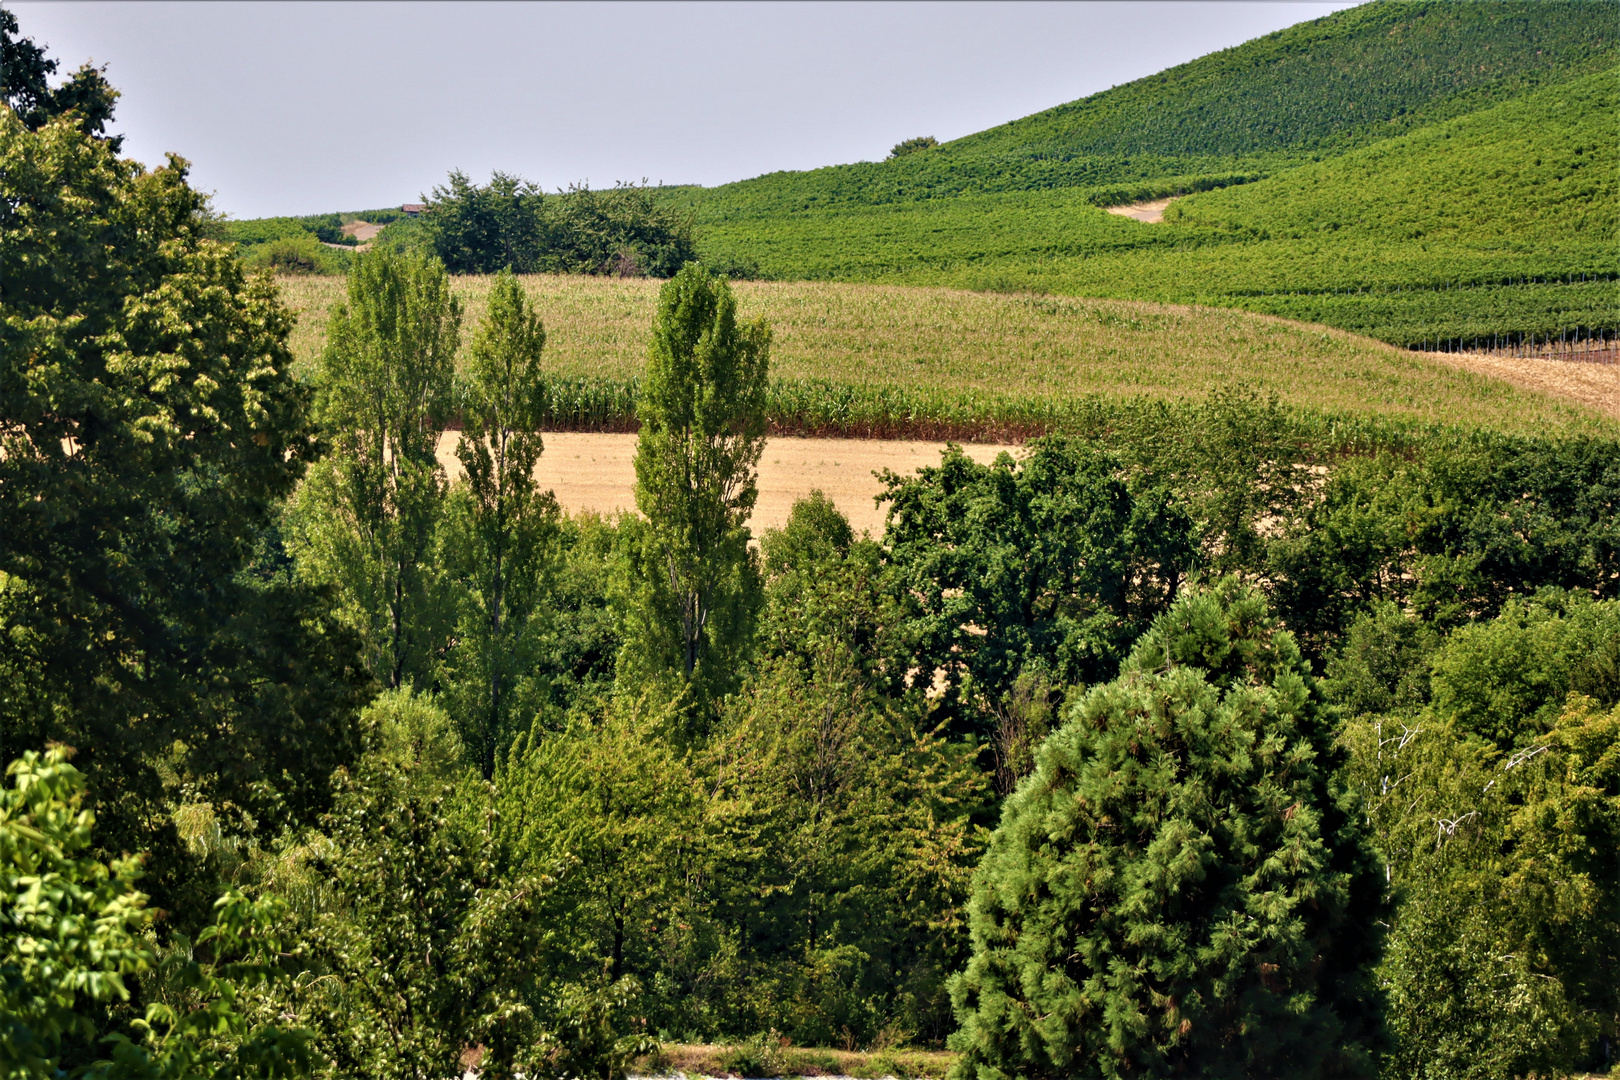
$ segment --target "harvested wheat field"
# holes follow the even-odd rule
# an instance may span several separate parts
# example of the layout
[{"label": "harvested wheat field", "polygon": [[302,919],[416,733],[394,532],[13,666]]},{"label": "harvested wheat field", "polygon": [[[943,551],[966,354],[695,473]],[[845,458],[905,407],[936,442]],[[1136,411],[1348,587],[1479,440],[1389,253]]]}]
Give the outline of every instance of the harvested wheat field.
[{"label": "harvested wheat field", "polygon": [[[1312,410],[1542,434],[1607,426],[1586,400],[1560,398],[1555,387],[1529,388],[1339,330],[1227,309],[1141,302],[972,292],[944,288],[797,282],[738,282],[733,285],[744,317],[763,317],[773,326],[772,375],[783,380],[820,381],[858,388],[886,388],[971,402],[1002,397],[1059,401],[1089,397],[1198,401],[1237,384],[1276,394],[1283,403]],[[536,275],[523,279],[548,328],[546,368],[558,376],[625,380],[641,373],[659,285],[656,280]],[[301,370],[312,366],[322,345],[329,310],[344,297],[344,278],[283,277],[282,298],[300,315],[292,345]],[[466,304],[465,335],[482,319],[492,278],[468,275],[451,281]]]},{"label": "harvested wheat field", "polygon": [[1616,419],[1620,419],[1620,365],[1545,358],[1504,356],[1485,353],[1431,353],[1439,362],[1496,378],[1523,389],[1577,402]]},{"label": "harvested wheat field", "polygon": [[[785,524],[794,502],[820,489],[850,520],[857,534],[864,530],[877,537],[883,533],[884,513],[873,500],[884,488],[874,474],[884,468],[909,475],[919,466],[937,464],[945,443],[895,440],[776,438],[768,440],[759,468],[758,499],[751,523],[755,535]],[[535,472],[541,487],[553,490],[563,508],[571,513],[587,511],[608,515],[635,509],[633,462],[637,437],[633,434],[553,432],[544,435],[545,450]],[[458,435],[452,431],[442,436],[437,454],[452,479],[462,472],[455,450]],[[1001,452],[1016,453],[1017,447],[976,444],[963,447],[976,462],[989,463]]]}]

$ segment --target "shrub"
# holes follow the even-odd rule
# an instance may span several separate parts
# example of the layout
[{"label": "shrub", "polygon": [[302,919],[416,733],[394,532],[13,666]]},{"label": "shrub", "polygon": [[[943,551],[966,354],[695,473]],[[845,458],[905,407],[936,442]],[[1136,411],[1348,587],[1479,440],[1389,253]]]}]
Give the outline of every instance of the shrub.
[{"label": "shrub", "polygon": [[952,987],[958,1018],[956,1079],[1159,1076],[1183,1071],[1209,1077],[1370,1076],[1382,1039],[1372,967],[1380,952],[1375,920],[1386,915],[1383,876],[1362,826],[1356,802],[1340,783],[1320,696],[1292,636],[1279,628],[1257,593],[1229,581],[1211,590],[1185,595],[1143,637],[1114,682],[1096,688],[1071,708],[1066,723],[1038,750],[1036,771],[1012,796],[975,878],[969,918],[974,955]]},{"label": "shrub", "polygon": [[299,236],[287,236],[248,248],[247,261],[250,266],[266,269],[279,274],[338,274],[344,271],[344,256],[324,246],[313,235],[306,234]]},{"label": "shrub", "polygon": [[938,140],[932,136],[922,136],[905,140],[895,145],[888,156],[890,160],[921,151],[934,148],[939,145]]},{"label": "shrub", "polygon": [[721,1054],[719,1060],[722,1068],[743,1078],[771,1078],[781,1076],[785,1062],[782,1038],[773,1030],[755,1035],[741,1044],[726,1048]]}]

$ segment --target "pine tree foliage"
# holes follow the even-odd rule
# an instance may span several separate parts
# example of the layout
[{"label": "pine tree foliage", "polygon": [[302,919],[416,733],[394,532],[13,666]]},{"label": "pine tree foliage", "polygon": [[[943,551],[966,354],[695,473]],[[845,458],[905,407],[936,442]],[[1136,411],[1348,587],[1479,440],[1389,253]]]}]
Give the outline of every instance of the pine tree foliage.
[{"label": "pine tree foliage", "polygon": [[959,1018],[957,1080],[998,1080],[1003,1077],[1147,1077],[1193,1072],[1208,1077],[1371,1076],[1380,1040],[1378,993],[1370,973],[1380,951],[1374,920],[1384,913],[1384,884],[1353,799],[1337,779],[1329,725],[1296,643],[1270,617],[1258,593],[1225,581],[1211,590],[1184,595],[1145,635],[1114,682],[1096,688],[1073,706],[1065,724],[1038,750],[1036,770],[1011,797],[977,876],[970,907],[973,959],[952,989]]},{"label": "pine tree foliage", "polygon": [[748,639],[759,604],[758,575],[746,522],[757,498],[756,469],[763,449],[770,331],[762,321],[740,322],[729,284],[692,263],[661,288],[646,377],[637,407],[641,425],[635,462],[637,507],[644,517],[631,558],[631,580],[636,602],[627,609],[627,648],[620,667],[633,672],[673,674],[699,704],[724,690],[734,678],[733,662]]}]

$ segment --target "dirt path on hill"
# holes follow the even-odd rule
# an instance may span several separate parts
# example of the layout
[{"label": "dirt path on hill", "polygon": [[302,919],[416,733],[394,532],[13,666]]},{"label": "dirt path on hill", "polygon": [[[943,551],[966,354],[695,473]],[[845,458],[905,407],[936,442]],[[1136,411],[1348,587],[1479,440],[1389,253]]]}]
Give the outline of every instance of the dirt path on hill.
[{"label": "dirt path on hill", "polygon": [[371,223],[361,220],[357,220],[343,225],[340,231],[346,235],[353,235],[360,244],[369,244],[384,229],[384,225]]},{"label": "dirt path on hill", "polygon": [[1552,359],[1508,357],[1479,353],[1456,353],[1434,352],[1425,354],[1439,362],[1503,380],[1518,387],[1578,402],[1620,420],[1620,365],[1576,362]]},{"label": "dirt path on hill", "polygon": [[1109,213],[1127,217],[1146,223],[1161,223],[1166,209],[1177,197],[1168,197],[1162,199],[1126,205],[1114,206],[1105,208]]},{"label": "dirt path on hill", "polygon": [[[884,489],[873,473],[884,468],[908,475],[921,465],[937,465],[945,443],[892,440],[782,438],[769,439],[761,460],[758,483],[759,497],[750,525],[755,536],[785,523],[794,502],[818,488],[848,516],[857,534],[865,530],[877,537],[883,532],[884,514],[872,498]],[[570,512],[589,510],[605,514],[633,510],[635,434],[552,432],[544,435],[545,451],[535,471],[541,487],[553,490],[562,506]],[[452,479],[460,475],[461,465],[454,453],[459,433],[447,432],[440,441],[438,455]],[[989,463],[1002,451],[1017,452],[1015,446],[967,444],[962,449],[977,462]]]}]

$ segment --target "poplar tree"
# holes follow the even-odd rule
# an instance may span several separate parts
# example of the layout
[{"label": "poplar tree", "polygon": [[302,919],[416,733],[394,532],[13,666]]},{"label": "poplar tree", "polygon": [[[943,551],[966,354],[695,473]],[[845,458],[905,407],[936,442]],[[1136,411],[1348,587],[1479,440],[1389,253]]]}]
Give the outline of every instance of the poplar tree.
[{"label": "poplar tree", "polygon": [[442,512],[447,483],[435,450],[453,410],[454,359],[459,339],[461,305],[450,293],[447,273],[437,260],[379,250],[358,258],[349,279],[347,302],[333,314],[320,364],[317,407],[331,453],[313,469],[292,513],[293,545],[303,573],[334,588],[343,615],[360,631],[374,676],[391,689],[431,670],[432,653],[445,629],[432,549]]},{"label": "poplar tree", "polygon": [[490,297],[488,320],[475,337],[461,393],[463,429],[456,449],[467,479],[454,490],[448,519],[447,558],[463,584],[456,646],[448,681],[453,710],[463,723],[486,780],[492,777],[500,739],[516,706],[520,680],[534,665],[535,634],[545,589],[544,563],[559,518],[554,495],[537,490],[534,471],[543,450],[544,387],[540,362],[547,337],[540,316],[528,307],[520,284],[509,271],[498,276]]},{"label": "poplar tree", "polygon": [[748,518],[756,501],[757,464],[763,450],[770,332],[764,321],[740,322],[728,283],[690,263],[661,288],[647,371],[638,401],[640,431],[635,462],[637,506],[646,521],[632,531],[630,557],[630,601],[626,606],[621,678],[675,677],[699,709],[731,687],[760,605],[759,571],[749,548]]}]

